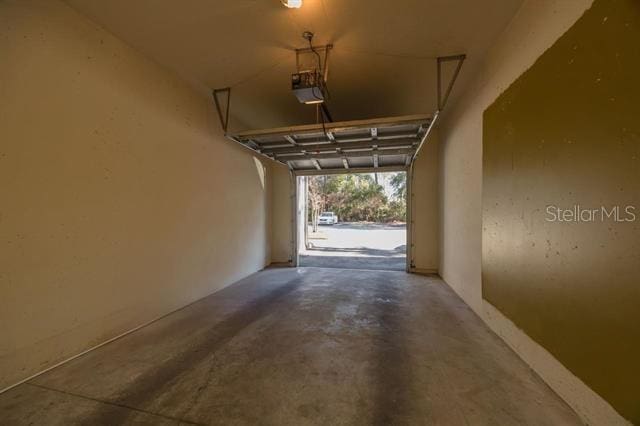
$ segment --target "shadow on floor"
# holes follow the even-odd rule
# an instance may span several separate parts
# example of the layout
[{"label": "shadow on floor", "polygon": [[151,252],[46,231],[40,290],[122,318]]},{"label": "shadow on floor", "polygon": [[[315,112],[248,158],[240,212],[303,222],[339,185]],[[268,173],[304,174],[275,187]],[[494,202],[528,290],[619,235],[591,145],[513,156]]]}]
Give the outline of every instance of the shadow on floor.
[{"label": "shadow on floor", "polygon": [[34,424],[87,425],[268,425],[496,425],[576,426],[583,424],[577,416],[441,279],[396,272],[282,268],[261,271],[139,329],[0,394],[0,423],[15,426]]},{"label": "shadow on floor", "polygon": [[395,257],[375,256],[371,255],[367,256],[358,255],[350,256],[341,255],[337,256],[317,255],[311,255],[315,250],[308,250],[306,253],[299,256],[299,266],[304,267],[317,267],[332,268],[353,269],[376,270],[391,270],[402,271],[406,269],[406,256],[401,256]]},{"label": "shadow on floor", "polygon": [[359,256],[367,256],[388,257],[401,255],[406,253],[406,245],[402,245],[389,250],[381,249],[377,249],[366,247],[358,247],[354,248],[350,247],[312,247],[305,252],[305,255],[313,256],[313,253],[320,255],[324,253],[353,253],[354,257]]},{"label": "shadow on floor", "polygon": [[405,229],[407,224],[401,223],[391,223],[387,224],[379,223],[373,223],[351,222],[345,222],[332,225],[318,225],[320,230],[325,228],[329,228],[333,227],[342,229],[363,230],[392,230]]}]

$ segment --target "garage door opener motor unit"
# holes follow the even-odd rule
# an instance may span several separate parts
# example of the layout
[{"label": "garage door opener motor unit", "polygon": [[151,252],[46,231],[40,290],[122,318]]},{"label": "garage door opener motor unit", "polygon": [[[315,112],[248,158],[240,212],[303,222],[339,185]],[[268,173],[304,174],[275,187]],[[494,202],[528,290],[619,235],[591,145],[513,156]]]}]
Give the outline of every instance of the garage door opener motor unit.
[{"label": "garage door opener motor unit", "polygon": [[296,97],[301,103],[310,104],[322,103],[325,99],[325,86],[323,77],[318,70],[308,70],[292,74],[292,89]]},{"label": "garage door opener motor unit", "polygon": [[[300,103],[309,104],[320,104],[326,101],[328,92],[326,85],[327,77],[327,68],[328,52],[332,45],[314,47],[312,43],[314,35],[311,31],[305,31],[302,36],[309,43],[309,47],[305,49],[296,49],[296,60],[297,72],[292,74],[291,81],[291,87],[294,94]],[[314,54],[316,65],[307,64],[304,68],[301,65],[301,56],[305,54]],[[325,55],[324,64],[317,50],[324,50]]]}]

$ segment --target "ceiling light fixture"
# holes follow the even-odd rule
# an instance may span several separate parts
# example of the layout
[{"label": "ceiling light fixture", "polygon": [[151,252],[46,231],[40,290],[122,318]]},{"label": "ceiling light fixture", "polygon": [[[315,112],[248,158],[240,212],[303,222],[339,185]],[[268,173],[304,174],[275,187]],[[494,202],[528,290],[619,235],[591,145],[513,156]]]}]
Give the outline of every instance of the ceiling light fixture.
[{"label": "ceiling light fixture", "polygon": [[300,8],[302,5],[302,0],[282,0],[282,4],[287,7],[290,8]]}]

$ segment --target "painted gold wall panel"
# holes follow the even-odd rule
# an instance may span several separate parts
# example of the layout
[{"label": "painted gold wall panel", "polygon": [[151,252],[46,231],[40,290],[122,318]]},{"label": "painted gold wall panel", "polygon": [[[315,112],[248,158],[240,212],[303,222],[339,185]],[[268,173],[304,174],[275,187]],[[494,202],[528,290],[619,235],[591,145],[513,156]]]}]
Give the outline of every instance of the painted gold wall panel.
[{"label": "painted gold wall panel", "polygon": [[[640,3],[633,0],[598,0],[580,19],[485,111],[483,126],[483,243],[482,274],[483,296],[545,348],[629,420],[640,423],[640,395],[636,388],[640,375],[640,152]],[[552,221],[557,208],[571,210],[620,207],[620,222],[596,213],[593,221]],[[590,219],[589,214],[583,214],[582,219]]]}]

